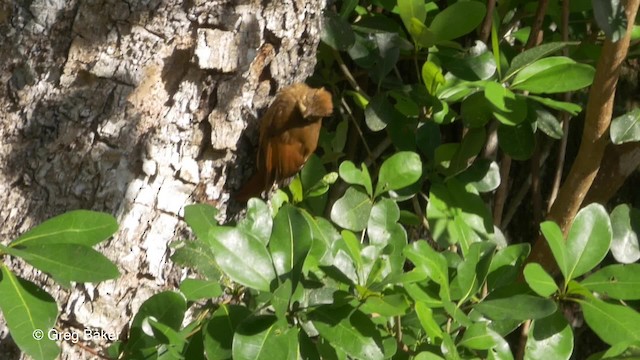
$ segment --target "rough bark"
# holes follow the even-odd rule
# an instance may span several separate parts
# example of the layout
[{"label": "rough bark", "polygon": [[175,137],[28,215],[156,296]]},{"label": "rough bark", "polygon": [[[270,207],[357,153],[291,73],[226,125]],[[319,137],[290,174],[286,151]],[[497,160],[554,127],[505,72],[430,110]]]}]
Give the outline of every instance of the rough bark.
[{"label": "rough bark", "polygon": [[[253,158],[250,141],[255,131],[257,118],[278,88],[293,82],[303,82],[313,71],[324,1],[138,0],[18,0],[0,5],[0,127],[0,241],[5,243],[51,216],[79,208],[103,211],[115,214],[121,227],[117,235],[99,248],[119,266],[121,278],[98,284],[78,284],[68,292],[20,261],[9,264],[21,276],[42,284],[57,300],[62,313],[58,325],[64,329],[96,329],[122,336],[126,331],[126,325],[141,303],[157,291],[174,288],[184,273],[169,262],[171,240],[188,236],[181,218],[183,206],[194,201],[212,201],[226,214],[230,189],[238,188],[251,164],[240,166],[239,159]],[[92,355],[80,346],[64,343],[63,358],[81,359]],[[7,331],[0,316],[0,354],[7,354]],[[83,344],[87,347],[99,349],[106,344]],[[242,134],[246,125],[251,130],[246,138]]]}]

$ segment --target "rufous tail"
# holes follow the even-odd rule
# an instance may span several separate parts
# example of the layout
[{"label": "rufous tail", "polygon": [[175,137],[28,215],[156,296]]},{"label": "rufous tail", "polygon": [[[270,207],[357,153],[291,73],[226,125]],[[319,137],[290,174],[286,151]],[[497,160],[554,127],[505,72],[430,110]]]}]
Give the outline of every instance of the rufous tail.
[{"label": "rufous tail", "polygon": [[259,197],[262,192],[264,191],[266,186],[265,181],[265,175],[259,172],[255,172],[252,176],[242,187],[240,190],[233,195],[234,200],[242,203],[246,203],[250,198],[255,197]]}]

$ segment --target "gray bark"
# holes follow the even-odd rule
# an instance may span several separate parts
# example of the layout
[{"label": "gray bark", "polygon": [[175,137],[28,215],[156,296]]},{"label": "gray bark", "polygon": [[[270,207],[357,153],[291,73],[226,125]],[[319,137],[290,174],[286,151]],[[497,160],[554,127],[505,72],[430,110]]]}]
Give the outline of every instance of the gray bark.
[{"label": "gray bark", "polygon": [[[123,336],[127,323],[143,301],[158,291],[175,288],[185,271],[170,264],[170,242],[189,236],[181,217],[185,204],[207,201],[219,207],[225,219],[230,190],[238,188],[252,160],[243,166],[238,160],[252,158],[250,142],[242,134],[247,125],[254,137],[257,119],[279,87],[304,80],[313,72],[324,1],[136,0],[11,0],[0,5],[0,142],[0,240],[4,244],[47,218],[78,208],[110,212],[117,217],[121,229],[99,249],[120,267],[121,278],[98,284],[77,284],[70,290],[63,289],[23,262],[4,259],[18,275],[41,284],[57,299],[61,313],[58,324],[63,330],[82,331],[83,327]],[[91,358],[109,342],[92,344],[62,344],[64,359]],[[0,354],[9,354],[10,346],[6,329],[0,314]]]}]

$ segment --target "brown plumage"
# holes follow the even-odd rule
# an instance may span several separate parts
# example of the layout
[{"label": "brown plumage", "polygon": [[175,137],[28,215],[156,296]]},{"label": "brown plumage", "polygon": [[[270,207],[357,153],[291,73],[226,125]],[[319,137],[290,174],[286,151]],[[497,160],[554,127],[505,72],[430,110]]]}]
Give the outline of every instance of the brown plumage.
[{"label": "brown plumage", "polygon": [[259,196],[262,192],[271,188],[274,182],[280,183],[298,172],[317,147],[322,118],[332,115],[333,110],[332,97],[330,93],[323,88],[315,89],[305,84],[299,83],[284,88],[276,95],[275,99],[262,118],[260,125],[259,147],[257,155],[257,171],[250,179],[234,196],[237,201],[246,202],[249,198]]}]

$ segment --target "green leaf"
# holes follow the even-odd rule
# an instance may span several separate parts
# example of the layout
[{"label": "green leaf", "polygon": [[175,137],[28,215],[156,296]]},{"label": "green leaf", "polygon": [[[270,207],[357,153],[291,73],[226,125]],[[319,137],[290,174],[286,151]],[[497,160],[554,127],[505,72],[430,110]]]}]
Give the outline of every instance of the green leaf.
[{"label": "green leaf", "polygon": [[493,108],[491,104],[487,99],[482,92],[477,92],[464,99],[461,105],[461,113],[462,119],[465,125],[470,128],[484,127],[493,117]]},{"label": "green leaf", "polygon": [[566,57],[549,57],[537,61],[529,65],[517,74],[511,86],[511,89],[527,91],[534,93],[558,93],[579,90],[592,84],[595,73],[595,69],[589,65],[577,63],[571,59]]},{"label": "green leaf", "polygon": [[527,115],[527,105],[525,100],[523,97],[517,96],[510,90],[495,82],[488,82],[485,87],[484,94],[487,100],[489,101],[493,108],[493,114],[502,124],[512,126],[523,122]]},{"label": "green leaf", "polygon": [[505,75],[505,80],[524,68],[525,67],[546,56],[560,50],[569,45],[577,45],[577,42],[553,42],[549,43],[543,44],[527,50],[515,56],[512,61],[509,69]]},{"label": "green leaf", "polygon": [[361,231],[366,227],[371,209],[373,204],[369,196],[360,190],[354,187],[349,187],[341,198],[336,201],[331,211],[331,220],[340,227],[354,231]]},{"label": "green leaf", "polygon": [[116,220],[112,215],[99,212],[84,210],[74,210],[52,218],[33,228],[22,235],[9,244],[10,247],[33,245],[72,244],[92,246],[108,238],[116,232],[118,228]]},{"label": "green leaf", "polygon": [[500,250],[494,255],[489,269],[489,273],[487,277],[487,281],[490,290],[511,284],[515,281],[520,272],[522,264],[529,254],[531,247],[529,244],[525,243],[521,244],[510,245]]},{"label": "green leaf", "polygon": [[571,358],[574,338],[572,330],[564,317],[560,311],[556,311],[553,315],[533,321],[532,326],[528,334],[524,359],[528,360],[549,359],[567,360]]},{"label": "green leaf", "polygon": [[566,280],[574,279],[579,276],[584,274],[592,269],[602,261],[609,249],[612,237],[612,231],[609,217],[603,206],[597,203],[593,203],[581,209],[578,213],[569,232],[566,244],[567,266]]},{"label": "green leaf", "polygon": [[447,262],[443,255],[432,249],[426,241],[422,240],[418,240],[410,244],[406,247],[404,252],[407,258],[412,261],[415,265],[417,267],[424,271],[434,282],[438,283],[448,296],[449,290],[449,282]]},{"label": "green leaf", "polygon": [[49,274],[55,279],[64,283],[71,281],[82,282],[98,282],[119,277],[119,273],[116,265],[103,255],[90,247],[76,244],[61,243],[55,244],[40,244],[29,242],[29,246],[17,248],[7,248],[6,251],[12,255],[20,257],[35,267]]},{"label": "green leaf", "polygon": [[443,360],[445,359],[431,352],[425,351],[422,352],[418,353],[414,358],[414,360]]},{"label": "green leaf", "polygon": [[615,299],[626,300],[636,300],[640,299],[640,264],[633,264],[623,265],[618,264],[605,267],[592,274],[579,283],[590,290]]},{"label": "green leaf", "polygon": [[[269,248],[276,272],[280,276],[287,274],[297,266],[301,266],[309,251],[312,242],[311,231],[307,222],[301,211],[291,205],[285,204],[280,209],[274,220],[274,225],[269,244]],[[297,279],[297,275],[292,279]]]},{"label": "green leaf", "polygon": [[563,130],[562,125],[554,115],[550,112],[538,106],[531,106],[534,103],[530,103],[530,112],[531,110],[535,111],[537,127],[550,137],[554,139],[561,139],[563,135]]},{"label": "green leaf", "polygon": [[567,250],[564,243],[564,238],[562,231],[556,223],[551,221],[546,221],[540,224],[541,231],[548,243],[558,266],[566,279],[568,279],[568,259]]},{"label": "green leaf", "polygon": [[411,19],[415,19],[423,24],[427,14],[424,0],[398,0],[397,4],[398,8],[398,12],[403,22],[408,29],[411,23]]},{"label": "green leaf", "polygon": [[221,270],[234,281],[241,284],[258,290],[269,291],[271,281],[276,277],[272,263],[271,257],[264,244],[255,238],[236,228],[226,227],[216,227],[209,230],[206,240],[211,247],[216,261]]},{"label": "green leaf", "polygon": [[349,49],[355,43],[355,35],[349,23],[333,12],[327,11],[325,17],[323,31],[321,35],[321,40],[335,50],[342,51]]},{"label": "green leaf", "polygon": [[513,126],[502,124],[498,125],[498,140],[500,148],[514,159],[519,160],[526,160],[530,158],[535,148],[535,136],[531,125],[527,122],[523,122]]},{"label": "green leaf", "polygon": [[418,48],[428,48],[436,44],[436,35],[428,28],[424,24],[424,23],[415,18],[411,18],[410,23],[408,26],[408,30]]},{"label": "green leaf", "polygon": [[180,290],[184,295],[188,301],[196,301],[202,299],[208,299],[215,298],[221,296],[223,292],[218,282],[208,280],[196,279],[184,279],[180,285]]},{"label": "green leaf", "polygon": [[441,339],[443,335],[443,331],[442,330],[436,321],[434,317],[433,312],[425,303],[420,301],[415,301],[415,311],[422,327],[430,338],[432,342],[439,338]]},{"label": "green leaf", "polygon": [[376,197],[390,190],[398,190],[413,184],[420,179],[422,172],[422,163],[418,154],[411,152],[404,151],[398,152],[385,160],[381,166],[375,192]]},{"label": "green leaf", "polygon": [[526,281],[529,285],[534,292],[543,297],[547,297],[559,290],[556,283],[553,279],[539,264],[535,263],[530,263],[525,266],[524,272],[524,276]]},{"label": "green leaf", "polygon": [[462,140],[461,144],[457,148],[451,159],[447,172],[449,176],[455,175],[467,169],[473,162],[485,145],[486,132],[483,126],[475,129],[469,129]]},{"label": "green leaf", "polygon": [[234,333],[239,324],[246,318],[250,316],[251,312],[246,307],[237,305],[229,305],[223,304],[215,311],[206,325],[206,331],[204,334],[204,346],[208,360],[220,360],[232,358],[232,346]]},{"label": "green leaf", "polygon": [[170,246],[175,249],[171,259],[176,265],[187,267],[196,271],[200,274],[205,276],[207,279],[218,280],[221,275],[210,247],[207,246],[204,241],[187,241],[179,243],[172,243]]},{"label": "green leaf", "polygon": [[588,296],[583,300],[578,301],[583,311],[585,321],[594,332],[606,343],[612,345],[623,342],[640,341],[640,332],[638,332],[638,324],[640,324],[640,314],[629,307],[620,305],[609,304],[592,296]]},{"label": "green leaf", "polygon": [[609,40],[610,39],[614,43],[620,40],[626,34],[628,20],[622,2],[618,0],[597,0],[593,1],[592,0],[594,17],[599,28],[603,30]]},{"label": "green leaf", "polygon": [[129,334],[129,339],[125,347],[125,354],[130,358],[140,356],[145,349],[153,347],[161,343],[158,338],[147,335],[143,329],[147,323],[147,318],[151,318],[156,321],[165,325],[174,330],[178,331],[184,319],[184,315],[187,307],[186,300],[181,294],[174,292],[166,291],[154,295],[148,299],[143,303],[132,321],[131,328]]},{"label": "green leaf", "polygon": [[576,104],[554,100],[549,98],[541,97],[533,95],[530,95],[526,98],[533,100],[542,104],[552,109],[566,112],[573,116],[576,115],[582,111],[582,107]]},{"label": "green leaf", "polygon": [[637,234],[640,233],[640,211],[625,204],[621,204],[614,209],[610,216],[612,227],[613,239],[612,237],[611,251],[615,259],[621,263],[633,263],[640,259],[640,247]]},{"label": "green leaf", "polygon": [[640,139],[640,109],[635,109],[621,116],[614,118],[611,123],[610,132],[610,136],[613,143],[617,145],[624,143],[639,141]]},{"label": "green leaf", "polygon": [[427,90],[429,94],[434,95],[439,87],[445,83],[444,77],[442,73],[442,69],[436,64],[432,62],[428,61],[423,64],[422,71],[422,78]]},{"label": "green leaf", "polygon": [[501,183],[499,168],[496,162],[485,159],[476,159],[471,166],[458,176],[457,177],[461,182],[470,184],[479,192],[490,192],[496,189]]},{"label": "green leaf", "polygon": [[375,132],[385,129],[388,124],[399,119],[403,118],[403,115],[394,108],[387,98],[387,93],[379,93],[372,98],[365,108],[365,121],[369,129]]},{"label": "green leaf", "polygon": [[455,39],[469,33],[479,26],[486,14],[486,6],[481,2],[457,2],[450,5],[436,15],[429,28],[436,36],[437,40],[441,42]]},{"label": "green leaf", "polygon": [[185,205],[184,212],[185,221],[193,231],[198,238],[202,240],[206,239],[210,230],[218,225],[218,224],[214,217],[219,213],[217,209],[209,205],[203,204],[195,204],[186,206]]},{"label": "green leaf", "polygon": [[409,303],[403,294],[393,294],[380,297],[378,296],[371,296],[367,298],[360,308],[364,312],[370,314],[375,314],[386,317],[401,316],[405,315],[409,307]]},{"label": "green leaf", "polygon": [[493,226],[491,215],[486,206],[484,201],[471,185],[464,185],[456,177],[447,179],[445,184],[433,183],[430,190],[429,199],[426,212],[433,238],[442,246],[459,244],[463,254],[467,253],[469,247],[473,242],[484,241],[493,238]]},{"label": "green leaf", "polygon": [[289,360],[287,359],[295,360],[298,347],[297,339],[298,335],[298,328],[287,328],[279,324],[275,316],[267,315],[259,315],[250,317],[244,320],[236,330],[233,340],[233,344],[232,349],[233,359],[242,360],[257,360],[261,359],[268,360],[278,359]]},{"label": "green leaf", "polygon": [[405,261],[405,258],[402,252],[407,243],[407,233],[404,227],[398,223],[400,216],[400,211],[397,203],[392,200],[383,198],[373,206],[367,227],[367,233],[369,237],[369,243],[381,250],[386,248],[385,253],[382,257],[388,264],[392,273],[402,273]]},{"label": "green leaf", "polygon": [[278,319],[286,323],[287,319],[286,316],[289,309],[289,306],[293,290],[292,283],[290,279],[286,279],[273,293],[271,300],[271,304]]},{"label": "green leaf", "polygon": [[326,339],[332,346],[344,352],[351,357],[357,359],[383,359],[384,356],[380,346],[381,338],[374,323],[362,312],[349,306],[336,307],[326,305],[318,308],[309,314],[309,317],[322,338]]},{"label": "green leaf", "polygon": [[465,331],[463,337],[457,345],[471,349],[478,350],[487,350],[491,349],[497,345],[492,335],[488,331],[487,327],[487,323],[475,323],[468,327]]},{"label": "green leaf", "polygon": [[378,57],[370,71],[369,74],[377,83],[381,83],[389,72],[394,69],[400,55],[399,37],[397,33],[393,32],[379,32],[373,34],[372,38],[378,50]]},{"label": "green leaf", "polygon": [[491,257],[495,249],[495,243],[484,241],[482,242],[475,242],[471,244],[467,252],[463,261],[458,264],[457,269],[457,274],[455,281],[460,291],[459,296],[454,298],[463,301],[476,294],[479,290],[486,277]]},{"label": "green leaf", "polygon": [[443,48],[438,49],[438,52],[434,54],[440,61],[442,67],[446,69],[457,78],[468,81],[489,80],[496,72],[497,67],[492,53],[488,49],[486,45],[481,41],[477,41],[474,45],[464,51],[460,51],[451,49]]},{"label": "green leaf", "polygon": [[60,350],[54,341],[48,338],[48,332],[54,327],[58,313],[55,301],[49,294],[31,282],[15,276],[4,264],[0,263],[0,307],[12,338],[22,351],[37,360],[54,359],[59,355]]},{"label": "green leaf", "polygon": [[367,168],[363,162],[361,165],[361,169],[356,168],[353,162],[347,160],[341,163],[339,169],[339,173],[341,178],[346,182],[350,184],[359,185],[363,186],[369,195],[373,195],[372,184],[371,178]]},{"label": "green leaf", "polygon": [[530,319],[540,319],[548,316],[555,312],[557,307],[553,301],[535,296],[524,294],[518,294],[509,297],[485,300],[475,305],[475,309],[492,320],[513,320],[522,321]]},{"label": "green leaf", "polygon": [[[266,246],[268,244],[273,224],[273,220],[270,213],[268,205],[260,199],[256,198],[252,198],[248,200],[246,216],[238,222],[238,228],[242,230],[246,233],[252,235]],[[214,226],[216,225],[209,224],[209,226]],[[210,227],[206,227],[207,230]]]}]

